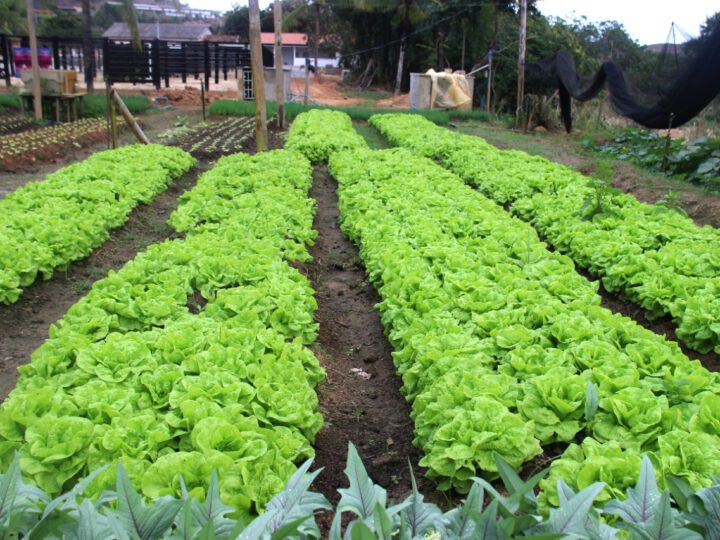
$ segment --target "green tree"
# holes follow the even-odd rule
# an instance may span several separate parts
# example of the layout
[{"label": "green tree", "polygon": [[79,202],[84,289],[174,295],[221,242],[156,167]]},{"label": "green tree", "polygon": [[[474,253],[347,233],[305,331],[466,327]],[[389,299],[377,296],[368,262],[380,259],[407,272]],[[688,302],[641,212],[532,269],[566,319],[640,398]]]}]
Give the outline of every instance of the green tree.
[{"label": "green tree", "polygon": [[52,9],[52,14],[48,16],[42,16],[38,19],[37,30],[39,36],[49,37],[81,38],[83,30],[82,19],[77,14],[57,9]]},{"label": "green tree", "polygon": [[0,0],[0,34],[21,34],[26,31],[26,27],[25,18],[26,20],[25,4],[22,0]]}]

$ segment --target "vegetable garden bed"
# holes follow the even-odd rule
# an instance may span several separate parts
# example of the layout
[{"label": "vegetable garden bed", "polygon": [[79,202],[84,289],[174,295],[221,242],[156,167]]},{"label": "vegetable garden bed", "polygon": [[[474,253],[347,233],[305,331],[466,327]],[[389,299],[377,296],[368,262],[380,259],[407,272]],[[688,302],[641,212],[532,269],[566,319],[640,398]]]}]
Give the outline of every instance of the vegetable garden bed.
[{"label": "vegetable garden bed", "polygon": [[[339,540],[345,510],[359,517],[347,526],[346,538],[474,537],[479,529],[496,535],[588,532],[595,538],[613,532],[590,507],[604,505],[604,515],[637,522],[633,506],[648,499],[653,517],[673,514],[674,524],[660,524],[686,537],[713,526],[703,515],[720,487],[704,490],[689,504],[691,491],[710,486],[720,466],[718,423],[720,377],[687,358],[675,344],[599,306],[598,284],[579,275],[569,257],[548,250],[534,229],[417,151],[477,167],[471,156],[496,157],[479,141],[413,134],[414,123],[407,119],[413,149],[370,150],[345,113],[315,109],[297,117],[288,136],[288,150],[224,157],[185,194],[168,222],[179,237],[155,245],[100,281],[51,330],[49,338],[21,369],[19,384],[0,408],[0,471],[15,463],[32,483],[55,496],[98,467],[110,463],[83,488],[92,498],[116,483],[118,505],[84,503],[84,516],[103,514],[98,526],[135,531],[154,512],[168,511],[147,539],[183,534],[211,519],[214,537],[230,537],[223,499],[242,521],[255,514],[283,487],[300,461],[318,451],[316,464],[327,468],[316,485],[335,502],[347,439],[357,440],[371,472],[398,500],[412,493],[402,506],[386,508],[386,491],[371,484],[352,446],[345,469],[351,488],[342,491],[335,518],[320,521],[333,540]],[[327,506],[323,498],[303,493],[312,479],[295,478],[267,514],[252,523],[245,537],[279,530],[282,518],[296,521],[276,537],[307,538],[290,530],[301,523],[311,537],[318,533],[309,511]],[[404,462],[407,456],[416,475],[428,467],[424,487],[469,493],[466,505],[445,514],[420,498]],[[671,487],[679,515],[653,485],[651,463],[662,488]],[[568,181],[549,193],[537,187],[548,180],[539,175],[528,184],[541,195],[555,195],[573,184]],[[198,151],[223,132],[216,126],[193,143]],[[339,182],[339,207],[322,162]],[[496,174],[495,197],[513,187]],[[113,526],[112,514],[141,516]],[[130,483],[154,505],[144,510]],[[532,474],[552,460],[548,478]],[[509,499],[494,491],[501,476]],[[336,225],[360,248],[357,256]],[[484,488],[494,502],[483,512]],[[311,200],[311,162],[317,164]],[[389,341],[383,339],[374,303]],[[390,348],[399,376],[392,375]],[[182,502],[186,496],[211,503]],[[228,151],[212,147],[206,156]],[[519,207],[520,196],[505,201]]]},{"label": "vegetable garden bed", "polygon": [[[317,329],[312,316],[315,304],[308,281],[282,259],[307,260],[306,243],[312,241],[313,203],[304,195],[310,184],[310,164],[299,155],[289,152],[273,152],[254,157],[239,155],[221,161],[182,197],[180,208],[170,219],[175,230],[187,233],[185,238],[154,245],[119,271],[96,283],[53,329],[51,336],[21,371],[17,386],[2,406],[0,463],[6,468],[16,448],[23,457],[23,471],[50,494],[58,493],[63,485],[102,464],[122,462],[132,482],[151,498],[171,492],[180,495],[179,473],[192,495],[201,495],[207,487],[211,469],[218,470],[222,497],[243,513],[252,511],[280,490],[294,469],[293,462],[311,452],[310,441],[323,422],[312,406],[316,398],[312,388],[323,377],[314,355],[304,346],[313,342]],[[98,476],[86,492],[97,494],[114,482],[114,471]],[[28,417],[23,411],[28,400],[39,405]]]},{"label": "vegetable garden bed", "polygon": [[385,115],[373,118],[372,122],[393,142],[435,159],[500,204],[507,204],[515,214],[530,222],[554,247],[571,256],[576,263],[601,279],[608,291],[622,293],[645,309],[649,319],[670,315],[676,324],[676,334],[687,346],[702,353],[713,350],[720,353],[720,302],[718,295],[720,288],[720,233],[712,227],[698,227],[689,218],[672,210],[640,203],[632,197],[610,189],[599,179],[589,179],[566,167],[516,151],[500,151],[478,138],[453,133],[418,117],[399,115]]},{"label": "vegetable garden bed", "polygon": [[56,269],[65,267],[68,263],[85,257],[107,239],[109,230],[120,226],[125,222],[130,211],[141,202],[147,203],[167,187],[172,178],[180,176],[194,164],[194,159],[180,150],[154,145],[144,146],[136,145],[115,150],[98,153],[84,161],[67,167],[49,175],[44,181],[27,184],[0,200],[0,303],[13,303],[19,298],[23,289],[34,283],[38,276],[48,279]]},{"label": "vegetable garden bed", "polygon": [[27,117],[15,114],[6,114],[0,113],[0,136],[23,132],[41,128],[40,124],[30,121]]},{"label": "vegetable garden bed", "polygon": [[[254,123],[253,118],[231,118],[218,121],[211,120],[189,128],[180,128],[172,131],[166,142],[183,149],[199,159],[211,160],[223,156],[241,152],[255,152]],[[276,140],[280,134],[272,123],[269,127],[270,147],[279,147],[282,145]]]},{"label": "vegetable garden bed", "polygon": [[36,162],[51,161],[72,150],[107,140],[106,121],[102,119],[82,119],[77,121],[43,128],[22,131],[14,134],[0,135],[0,170],[15,171],[31,168]]}]

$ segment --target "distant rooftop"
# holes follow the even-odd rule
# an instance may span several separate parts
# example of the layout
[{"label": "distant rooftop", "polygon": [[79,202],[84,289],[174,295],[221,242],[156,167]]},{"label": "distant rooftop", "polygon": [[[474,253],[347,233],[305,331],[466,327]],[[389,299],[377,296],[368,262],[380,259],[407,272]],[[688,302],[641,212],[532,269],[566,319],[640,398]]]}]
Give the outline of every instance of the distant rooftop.
[{"label": "distant rooftop", "polygon": [[[205,24],[160,23],[139,23],[138,26],[141,39],[146,40],[159,39],[165,41],[202,41],[206,35],[210,35],[211,31],[209,26]],[[102,34],[104,38],[119,40],[131,40],[130,32],[127,24],[116,22]]]},{"label": "distant rooftop", "polygon": [[[303,33],[282,33],[282,39],[283,45],[287,45],[302,46],[307,45],[308,41],[307,35]],[[274,44],[275,37],[273,32],[261,32],[261,43],[264,45],[270,45]]]}]

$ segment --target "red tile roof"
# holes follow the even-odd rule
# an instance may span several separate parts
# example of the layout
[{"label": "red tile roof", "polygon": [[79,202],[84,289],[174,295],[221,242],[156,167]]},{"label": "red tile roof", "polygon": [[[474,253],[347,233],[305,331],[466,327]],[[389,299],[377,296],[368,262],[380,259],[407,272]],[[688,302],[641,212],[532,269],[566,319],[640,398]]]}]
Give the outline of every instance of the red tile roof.
[{"label": "red tile roof", "polygon": [[[308,39],[307,35],[303,33],[282,33],[282,39],[283,45],[296,45],[298,46],[307,45]],[[261,32],[261,43],[265,45],[274,44],[275,37],[273,32]]]}]

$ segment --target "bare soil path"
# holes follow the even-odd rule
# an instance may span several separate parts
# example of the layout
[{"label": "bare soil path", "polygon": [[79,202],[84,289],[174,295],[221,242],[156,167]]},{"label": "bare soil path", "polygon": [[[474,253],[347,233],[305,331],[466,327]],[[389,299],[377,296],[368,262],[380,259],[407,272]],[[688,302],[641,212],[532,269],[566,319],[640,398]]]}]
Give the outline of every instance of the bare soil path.
[{"label": "bare soil path", "polygon": [[314,260],[299,267],[313,283],[318,304],[316,319],[320,326],[319,337],[313,349],[327,373],[327,380],[319,388],[320,406],[326,425],[317,435],[315,466],[324,468],[314,487],[334,502],[338,501],[337,487],[348,486],[343,473],[349,441],[355,444],[372,479],[387,489],[389,498],[398,501],[411,491],[408,459],[412,463],[419,486],[427,492],[435,491],[433,483],[425,478],[417,463],[422,455],[412,444],[413,428],[409,406],[400,392],[401,382],[392,361],[391,348],[374,305],[380,301],[361,264],[356,246],[343,236],[338,223],[339,213],[335,182],[323,167],[315,169],[314,182],[310,194],[318,202],[314,226],[319,233],[316,243],[310,250]]}]

